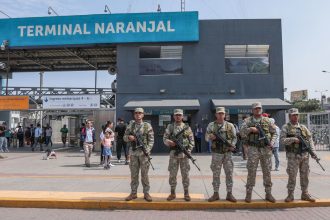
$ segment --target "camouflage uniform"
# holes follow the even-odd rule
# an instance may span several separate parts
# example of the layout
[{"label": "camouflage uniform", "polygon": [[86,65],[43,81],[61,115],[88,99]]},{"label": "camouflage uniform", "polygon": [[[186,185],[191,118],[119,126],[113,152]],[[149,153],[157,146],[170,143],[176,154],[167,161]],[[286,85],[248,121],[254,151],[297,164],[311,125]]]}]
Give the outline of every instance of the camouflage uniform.
[{"label": "camouflage uniform", "polygon": [[149,123],[145,122],[138,124],[133,120],[128,126],[125,132],[124,137],[124,141],[131,143],[130,152],[131,157],[129,166],[131,173],[131,189],[132,193],[136,194],[139,183],[139,171],[141,168],[141,180],[143,187],[143,191],[145,194],[149,192],[150,187],[148,173],[149,169],[149,165],[147,157],[145,156],[143,152],[140,148],[136,148],[136,142],[129,142],[128,136],[135,134],[139,129],[139,133],[142,137],[147,153],[151,152],[154,142],[154,134],[152,126]]},{"label": "camouflage uniform", "polygon": [[[189,160],[184,154],[183,152],[177,153],[177,148],[175,147],[170,149],[170,156],[168,169],[169,173],[170,171],[169,182],[171,190],[175,190],[177,183],[177,175],[179,167],[180,166],[181,173],[182,177],[182,183],[185,191],[187,191],[189,186],[189,173],[190,169]],[[172,140],[175,135],[182,130],[186,125],[182,122],[179,124],[175,123],[173,124],[169,124],[165,131],[163,138],[164,144],[167,145],[167,140]],[[187,150],[190,153],[194,147],[195,143],[194,142],[194,136],[192,131],[190,127],[188,127],[185,132],[183,132],[182,144]]]},{"label": "camouflage uniform", "polygon": [[[220,179],[221,170],[222,164],[226,175],[226,180],[227,192],[230,193],[232,192],[233,182],[233,169],[232,152],[228,150],[228,146],[224,145],[218,146],[217,145],[216,141],[212,141],[212,148],[211,146],[212,154],[212,161],[210,167],[213,173],[213,180],[212,184],[213,186],[214,192],[219,193]],[[223,124],[219,124],[215,121],[210,123],[207,128],[205,136],[205,139],[208,143],[209,139],[209,135],[216,133],[220,128],[220,135],[230,143],[233,145],[235,145],[237,141],[236,132],[235,128],[233,124],[225,121]]]},{"label": "camouflage uniform", "polygon": [[301,135],[310,146],[313,152],[314,150],[314,146],[311,133],[304,125],[298,123],[294,125],[289,122],[282,127],[280,138],[281,144],[285,145],[287,161],[287,173],[289,177],[287,187],[289,195],[291,194],[293,201],[293,194],[296,184],[296,178],[298,170],[300,171],[300,181],[301,189],[303,194],[308,194],[308,190],[309,178],[308,178],[310,170],[309,167],[309,152],[299,152],[299,148],[300,148],[299,144],[294,143],[297,135]]},{"label": "camouflage uniform", "polygon": [[264,131],[268,139],[272,146],[273,146],[277,137],[276,131],[274,126],[271,122],[268,117],[261,117],[257,119],[252,116],[245,119],[244,123],[242,125],[240,133],[242,137],[248,146],[248,157],[247,166],[248,172],[246,188],[247,190],[247,194],[252,192],[252,190],[255,185],[257,167],[260,159],[263,176],[263,182],[265,189],[266,195],[271,195],[271,190],[272,184],[271,179],[272,151],[269,147],[265,146],[264,140],[259,140],[259,134],[250,133],[249,130],[250,127],[254,127],[258,124],[260,124]]}]

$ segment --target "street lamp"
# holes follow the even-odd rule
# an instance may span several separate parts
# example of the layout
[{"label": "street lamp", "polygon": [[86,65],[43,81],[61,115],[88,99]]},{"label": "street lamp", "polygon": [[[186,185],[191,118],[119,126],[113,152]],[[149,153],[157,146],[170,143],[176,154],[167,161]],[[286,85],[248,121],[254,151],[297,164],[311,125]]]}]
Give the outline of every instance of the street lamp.
[{"label": "street lamp", "polygon": [[110,15],[111,13],[111,12],[108,6],[109,5],[105,5],[104,12],[107,13],[107,11]]},{"label": "street lamp", "polygon": [[57,12],[50,6],[48,8],[48,14],[51,15],[52,13],[52,12],[58,16],[59,16]]},{"label": "street lamp", "polygon": [[323,93],[327,92],[329,90],[323,90],[321,91],[315,90],[315,92],[320,92],[321,96],[321,105],[322,111],[324,109],[323,100]]}]

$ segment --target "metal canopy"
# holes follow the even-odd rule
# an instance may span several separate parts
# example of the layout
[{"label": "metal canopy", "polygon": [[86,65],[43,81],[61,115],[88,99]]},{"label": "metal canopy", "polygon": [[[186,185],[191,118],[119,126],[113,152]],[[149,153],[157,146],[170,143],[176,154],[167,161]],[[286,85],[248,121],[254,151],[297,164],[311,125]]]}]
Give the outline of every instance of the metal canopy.
[{"label": "metal canopy", "polygon": [[99,45],[96,45],[92,47],[74,47],[66,48],[62,47],[50,48],[14,49],[0,50],[0,63],[5,63],[7,68],[0,68],[0,72],[7,72],[8,62],[8,56],[9,58],[10,67],[9,72],[27,72],[50,71],[67,71],[100,70],[105,70],[116,65],[116,46],[110,45],[103,46]]},{"label": "metal canopy", "polygon": [[212,99],[213,107],[215,108],[221,106],[229,108],[247,108],[245,109],[251,108],[252,104],[253,103],[257,102],[261,102],[262,106],[267,109],[273,109],[282,110],[289,109],[292,105],[278,98],[265,98],[263,99]]}]

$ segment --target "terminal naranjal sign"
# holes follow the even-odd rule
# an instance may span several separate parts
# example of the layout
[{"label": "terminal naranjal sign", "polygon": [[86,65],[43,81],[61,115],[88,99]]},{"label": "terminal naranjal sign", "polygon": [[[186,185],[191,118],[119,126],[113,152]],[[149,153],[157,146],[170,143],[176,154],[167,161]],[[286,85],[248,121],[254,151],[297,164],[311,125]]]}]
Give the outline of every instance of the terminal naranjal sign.
[{"label": "terminal naranjal sign", "polygon": [[9,40],[9,47],[47,46],[88,44],[105,43],[121,43],[144,42],[178,42],[199,41],[198,12],[173,12],[165,13],[143,13],[121,14],[88,15],[76,16],[63,16],[26,18],[4,19],[0,19],[0,41]]}]

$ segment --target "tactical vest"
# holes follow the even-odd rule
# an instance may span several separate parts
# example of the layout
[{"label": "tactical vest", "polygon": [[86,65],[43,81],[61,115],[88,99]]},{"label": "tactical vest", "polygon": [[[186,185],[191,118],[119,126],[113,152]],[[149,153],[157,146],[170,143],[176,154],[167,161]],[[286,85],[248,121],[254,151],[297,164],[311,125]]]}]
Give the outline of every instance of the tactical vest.
[{"label": "tactical vest", "polygon": [[[143,122],[143,131],[142,136],[143,144],[146,146],[148,143],[148,124],[145,122]],[[137,150],[137,146],[138,147],[136,142],[132,142],[131,146],[133,151]],[[136,122],[133,122],[132,126],[131,127],[131,132],[135,132]]]},{"label": "tactical vest", "polygon": [[[260,124],[260,126],[263,130],[265,134],[269,141],[271,141],[271,134],[269,130],[269,126],[270,122],[268,121],[266,117],[262,117],[260,121],[261,122],[253,122],[252,119],[253,119],[251,116],[247,122],[247,127],[256,127],[257,124]],[[254,146],[260,148],[262,148],[266,146],[265,141],[265,139],[259,140],[260,136],[259,133],[249,133],[247,139],[248,145],[250,146]]]},{"label": "tactical vest", "polygon": [[[299,126],[300,129],[297,128],[290,123],[287,123],[287,136],[288,138],[293,137],[297,137],[297,135],[301,135],[306,141],[308,138],[308,133],[305,127],[303,126]],[[301,148],[300,144],[294,143],[293,143],[289,145],[285,145],[286,152],[294,153],[298,153],[302,150],[299,148]]]},{"label": "tactical vest", "polygon": [[[189,127],[186,123],[182,129],[186,129],[184,128],[188,127],[183,133],[182,136],[181,141],[182,139],[182,144],[187,150],[188,148],[190,143],[189,138],[189,129],[188,129]],[[173,140],[174,139],[176,134],[174,134],[174,125],[173,123],[169,125],[169,130],[170,132],[169,139]],[[170,150],[174,150],[178,151],[177,147],[173,147],[175,148],[171,148]],[[179,153],[181,152],[176,152]],[[178,132],[180,132],[179,130]]]},{"label": "tactical vest", "polygon": [[[221,142],[216,141],[212,141],[211,149],[212,153],[216,153],[223,154],[227,152],[228,152],[229,148],[226,144],[224,144]],[[233,138],[233,135],[230,128],[229,124],[226,121],[225,124],[225,139],[227,139],[229,143],[230,142],[231,142]],[[220,128],[216,122],[216,121],[212,123],[214,123],[213,130],[212,132],[215,133],[217,133]],[[224,134],[222,133],[224,132],[220,130],[220,135]]]}]

